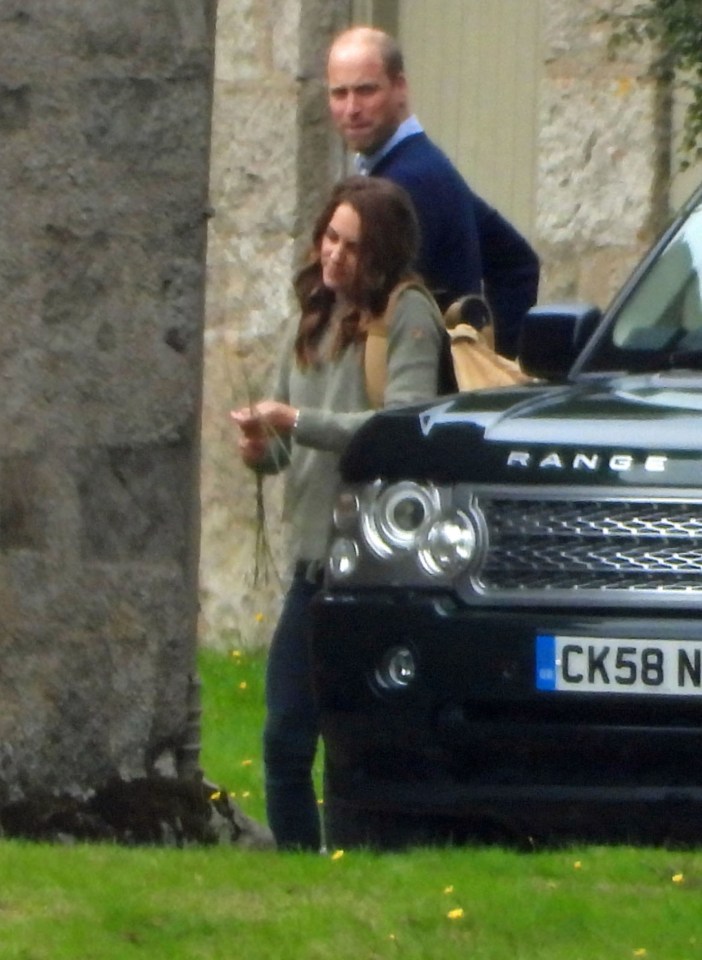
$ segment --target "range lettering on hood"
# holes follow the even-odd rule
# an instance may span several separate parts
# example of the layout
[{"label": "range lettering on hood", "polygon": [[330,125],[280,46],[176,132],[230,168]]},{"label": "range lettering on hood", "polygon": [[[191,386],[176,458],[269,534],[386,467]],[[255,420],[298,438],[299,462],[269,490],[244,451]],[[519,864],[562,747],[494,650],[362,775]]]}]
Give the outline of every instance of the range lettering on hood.
[{"label": "range lettering on hood", "polygon": [[660,454],[648,454],[638,457],[628,453],[603,454],[598,452],[580,452],[540,451],[536,453],[523,450],[511,450],[507,457],[506,466],[513,468],[535,468],[541,470],[546,470],[595,472],[606,469],[618,473],[623,473],[639,467],[650,473],[664,472],[667,467],[668,457]]}]

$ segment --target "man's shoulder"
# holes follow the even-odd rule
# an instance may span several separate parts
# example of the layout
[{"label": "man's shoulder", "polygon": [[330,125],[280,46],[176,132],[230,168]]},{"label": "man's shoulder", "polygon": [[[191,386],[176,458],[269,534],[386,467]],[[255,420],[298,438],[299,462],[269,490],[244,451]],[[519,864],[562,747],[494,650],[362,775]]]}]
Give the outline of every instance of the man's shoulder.
[{"label": "man's shoulder", "polygon": [[404,185],[417,181],[423,185],[435,179],[447,186],[451,184],[471,192],[468,185],[450,159],[423,131],[407,137],[397,144],[387,153],[373,170],[373,174],[395,179]]},{"label": "man's shoulder", "polygon": [[393,164],[404,163],[429,162],[454,166],[446,155],[429,137],[424,131],[411,134],[392,147],[379,162],[373,171],[374,173]]}]

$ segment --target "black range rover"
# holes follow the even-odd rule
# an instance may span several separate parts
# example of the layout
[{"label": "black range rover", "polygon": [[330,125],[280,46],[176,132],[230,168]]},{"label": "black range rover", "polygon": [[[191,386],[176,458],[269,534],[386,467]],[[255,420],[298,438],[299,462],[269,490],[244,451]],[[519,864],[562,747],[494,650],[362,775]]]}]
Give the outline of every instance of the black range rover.
[{"label": "black range rover", "polygon": [[452,839],[534,844],[567,840],[670,843],[702,840],[702,189],[649,254],[604,315],[591,305],[536,307],[526,319],[521,354],[523,368],[540,380],[530,385],[440,398],[429,404],[378,413],[359,433],[346,453],[325,585],[316,602],[312,651],[326,753],[325,812],[329,844],[388,846]]}]

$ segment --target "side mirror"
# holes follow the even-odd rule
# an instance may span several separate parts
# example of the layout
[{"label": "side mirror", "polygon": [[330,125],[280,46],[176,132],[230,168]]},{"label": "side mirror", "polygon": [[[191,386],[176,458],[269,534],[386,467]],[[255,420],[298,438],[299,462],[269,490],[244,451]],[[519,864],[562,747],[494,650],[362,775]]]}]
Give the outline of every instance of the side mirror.
[{"label": "side mirror", "polygon": [[602,317],[599,307],[584,303],[537,306],[530,309],[526,315],[521,330],[519,344],[519,359],[522,370],[529,375],[542,379],[554,380],[565,379],[579,354],[596,329]]}]

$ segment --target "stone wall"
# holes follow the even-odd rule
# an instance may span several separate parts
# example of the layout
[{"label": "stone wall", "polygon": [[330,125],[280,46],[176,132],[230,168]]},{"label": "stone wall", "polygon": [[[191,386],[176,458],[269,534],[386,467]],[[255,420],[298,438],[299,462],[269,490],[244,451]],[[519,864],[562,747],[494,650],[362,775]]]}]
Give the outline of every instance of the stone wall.
[{"label": "stone wall", "polygon": [[279,515],[279,484],[266,480],[266,509],[273,564],[263,559],[256,580],[257,556],[256,485],[251,473],[241,466],[235,446],[236,436],[228,417],[230,408],[264,397],[269,389],[282,331],[291,314],[291,280],[297,258],[312,221],[340,167],[341,153],[327,122],[323,69],[328,40],[348,19],[347,0],[220,0],[218,9],[211,186],[213,213],[209,235],[202,477],[203,523],[201,562],[201,637],[210,645],[267,643],[282,591],[278,576],[284,580]]},{"label": "stone wall", "polygon": [[612,5],[595,0],[574,4],[568,0],[543,0],[542,17],[544,68],[538,115],[537,219],[534,238],[544,265],[540,299],[585,299],[604,305],[652,241],[667,217],[670,182],[671,102],[646,74],[652,51],[634,46],[622,50],[615,60],[607,56],[608,24],[598,23],[598,12]]},{"label": "stone wall", "polygon": [[90,0],[4,0],[0,12],[0,195],[2,199],[0,373],[0,802],[37,789],[83,788],[116,774],[128,777],[193,765],[187,737],[196,640],[199,439],[206,206],[214,12],[214,0]]}]

